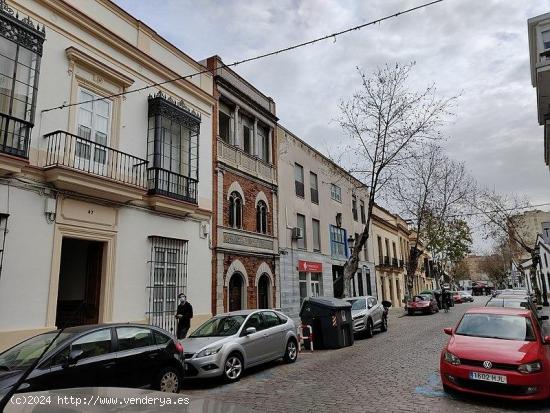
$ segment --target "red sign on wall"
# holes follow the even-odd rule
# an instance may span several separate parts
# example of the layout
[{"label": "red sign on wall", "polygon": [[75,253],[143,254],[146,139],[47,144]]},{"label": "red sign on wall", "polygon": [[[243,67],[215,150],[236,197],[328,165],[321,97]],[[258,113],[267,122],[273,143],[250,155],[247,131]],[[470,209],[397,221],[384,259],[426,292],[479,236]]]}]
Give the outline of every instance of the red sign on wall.
[{"label": "red sign on wall", "polygon": [[322,263],[317,262],[307,261],[298,260],[298,271],[303,272],[314,272],[312,273],[322,272]]}]

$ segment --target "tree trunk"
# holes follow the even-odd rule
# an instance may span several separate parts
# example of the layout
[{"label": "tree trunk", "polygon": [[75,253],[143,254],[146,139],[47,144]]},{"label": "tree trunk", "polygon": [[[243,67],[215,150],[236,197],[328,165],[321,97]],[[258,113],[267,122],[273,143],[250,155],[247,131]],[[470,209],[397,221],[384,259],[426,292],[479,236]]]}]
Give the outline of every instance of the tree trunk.
[{"label": "tree trunk", "polygon": [[418,259],[420,255],[420,251],[418,250],[417,246],[413,246],[410,253],[409,260],[407,267],[406,281],[407,293],[408,297],[411,298],[413,294],[414,282],[414,278],[416,274],[416,269],[418,265]]}]

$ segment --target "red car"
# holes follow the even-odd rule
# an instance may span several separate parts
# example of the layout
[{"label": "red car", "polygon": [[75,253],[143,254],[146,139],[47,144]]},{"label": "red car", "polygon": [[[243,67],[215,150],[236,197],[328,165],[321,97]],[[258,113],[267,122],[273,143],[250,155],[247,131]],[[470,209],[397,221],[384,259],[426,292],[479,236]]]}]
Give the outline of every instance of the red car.
[{"label": "red car", "polygon": [[439,311],[438,307],[437,302],[432,295],[428,294],[421,294],[413,297],[413,299],[407,302],[407,310],[409,315],[412,315],[416,312],[421,312],[427,314],[433,314]]},{"label": "red car", "polygon": [[440,372],[443,385],[445,391],[457,391],[516,400],[537,400],[550,398],[550,336],[543,336],[536,320],[529,309],[486,307],[467,310],[455,329],[449,328],[444,329],[445,333],[451,336],[448,343],[442,351],[440,361]]},{"label": "red car", "polygon": [[453,302],[456,303],[463,303],[464,301],[462,296],[459,292],[455,291],[453,291],[452,293],[451,291]]}]

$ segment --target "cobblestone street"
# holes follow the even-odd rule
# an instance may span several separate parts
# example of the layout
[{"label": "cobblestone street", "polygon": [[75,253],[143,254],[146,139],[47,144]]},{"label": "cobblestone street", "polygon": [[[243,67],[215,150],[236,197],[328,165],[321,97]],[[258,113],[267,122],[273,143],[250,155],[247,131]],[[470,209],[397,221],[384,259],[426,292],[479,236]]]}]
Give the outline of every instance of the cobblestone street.
[{"label": "cobblestone street", "polygon": [[201,397],[234,403],[254,410],[271,412],[296,411],[332,412],[339,411],[368,412],[501,412],[550,411],[550,405],[529,405],[476,399],[469,397],[451,397],[443,392],[438,373],[439,354],[448,337],[441,330],[448,325],[453,327],[466,308],[484,304],[487,297],[476,297],[474,304],[458,304],[447,314],[442,312],[429,316],[404,316],[401,310],[391,310],[388,333],[378,333],[371,339],[357,339],[354,346],[339,350],[301,353],[296,364],[286,365],[282,361],[249,371],[238,383],[226,385],[218,381],[189,381],[181,392],[190,398]]}]

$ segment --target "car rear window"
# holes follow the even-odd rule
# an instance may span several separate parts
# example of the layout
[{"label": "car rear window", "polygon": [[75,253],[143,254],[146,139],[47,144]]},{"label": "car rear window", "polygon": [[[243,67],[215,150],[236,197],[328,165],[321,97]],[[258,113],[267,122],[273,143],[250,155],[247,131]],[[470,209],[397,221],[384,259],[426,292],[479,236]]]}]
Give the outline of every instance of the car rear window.
[{"label": "car rear window", "polygon": [[132,327],[120,327],[116,329],[118,340],[118,347],[120,351],[144,347],[150,346],[154,344],[153,338],[151,330],[146,328]]},{"label": "car rear window", "polygon": [[455,334],[460,335],[484,338],[490,338],[521,341],[536,341],[534,330],[530,319],[523,316],[495,314],[468,313],[470,314],[465,314],[457,328]]},{"label": "car rear window", "polygon": [[156,331],[154,331],[154,335],[156,344],[159,345],[165,344],[169,342],[171,339],[170,337],[166,335]]}]

